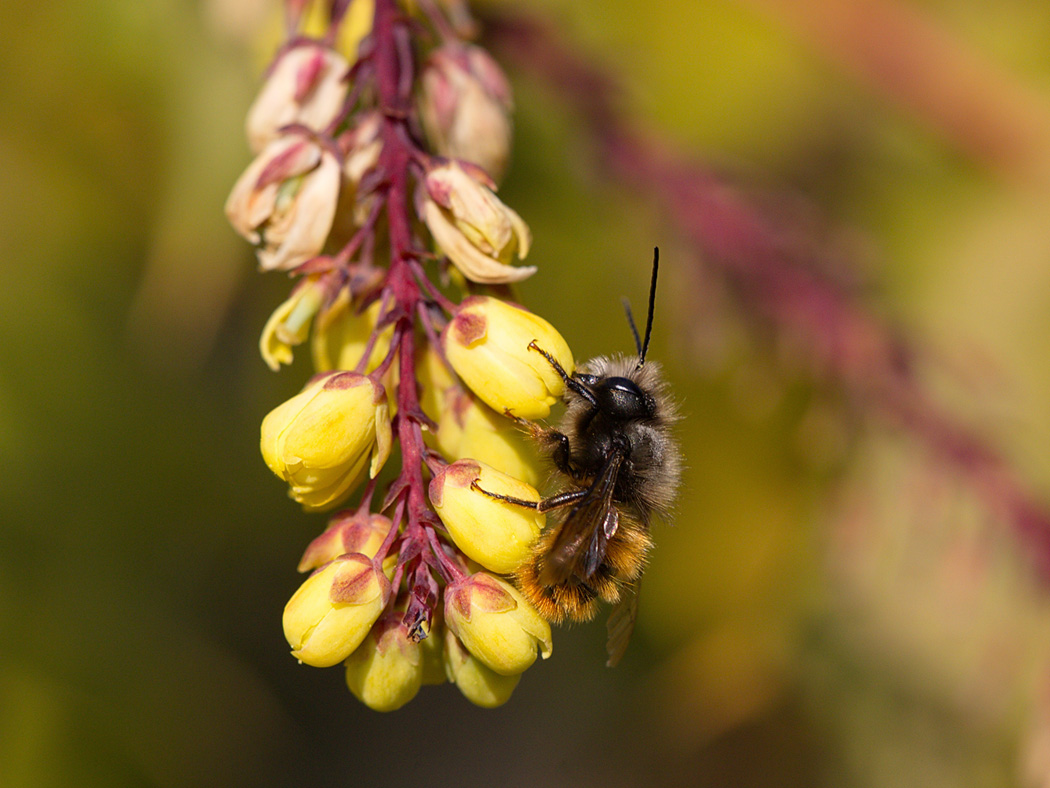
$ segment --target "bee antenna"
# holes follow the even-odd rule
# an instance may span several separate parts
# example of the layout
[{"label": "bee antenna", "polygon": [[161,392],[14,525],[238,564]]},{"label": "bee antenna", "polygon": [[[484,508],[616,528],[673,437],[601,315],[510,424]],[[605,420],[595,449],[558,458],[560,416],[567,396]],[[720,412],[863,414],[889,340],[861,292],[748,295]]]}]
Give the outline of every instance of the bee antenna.
[{"label": "bee antenna", "polygon": [[621,302],[625,310],[626,315],[634,340],[638,352],[640,357],[643,355],[642,343],[635,324],[629,301],[626,297],[622,297]]},{"label": "bee antenna", "polygon": [[[640,368],[643,366],[650,341],[654,315],[656,288],[659,264],[659,248],[654,246],[654,255],[648,305],[648,312],[645,331],[644,340],[639,347],[639,359],[637,367]],[[636,344],[637,342],[637,333],[632,320],[631,323],[635,334]]]}]

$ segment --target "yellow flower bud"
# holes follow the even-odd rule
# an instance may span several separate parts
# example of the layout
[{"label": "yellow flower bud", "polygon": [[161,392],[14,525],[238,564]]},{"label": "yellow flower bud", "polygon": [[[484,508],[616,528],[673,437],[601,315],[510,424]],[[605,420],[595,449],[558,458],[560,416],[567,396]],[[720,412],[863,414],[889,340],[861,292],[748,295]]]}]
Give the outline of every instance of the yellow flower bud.
[{"label": "yellow flower bud", "polygon": [[444,639],[444,661],[448,679],[455,684],[469,701],[482,708],[495,708],[508,701],[521,678],[521,673],[506,676],[496,673],[475,658],[450,631],[446,631]]},{"label": "yellow flower bud", "polygon": [[385,617],[376,623],[363,642],[348,658],[346,664],[346,681],[350,690],[357,698],[371,709],[384,712],[396,710],[411,700],[418,692],[422,683],[423,673],[421,646],[409,639],[401,622],[401,614],[393,614]]},{"label": "yellow flower bud", "polygon": [[273,472],[291,484],[290,495],[309,511],[325,509],[337,504],[347,496],[363,475],[371,457],[369,472],[374,479],[390,452],[392,437],[389,413],[383,388],[367,377],[351,372],[336,372],[315,377],[301,392],[269,413],[261,425],[261,451],[264,459]]},{"label": "yellow flower bud", "polygon": [[373,559],[394,524],[390,519],[378,513],[359,513],[348,510],[334,516],[325,532],[313,540],[307,548],[298,566],[298,571],[303,572],[317,568],[342,555],[350,553],[359,553]]},{"label": "yellow flower bud", "polygon": [[302,343],[308,336],[313,318],[317,313],[324,299],[324,288],[317,283],[319,277],[315,275],[306,279],[293,291],[292,295],[276,309],[266,323],[260,339],[260,352],[264,360],[272,370],[277,371],[281,364],[291,364],[293,360],[293,347]]},{"label": "yellow flower bud", "polygon": [[302,662],[317,667],[329,667],[346,659],[361,643],[387,603],[391,591],[389,581],[372,559],[360,554],[351,554],[338,558],[308,578],[287,603],[283,617],[284,633],[294,656]]},{"label": "yellow flower bud", "polygon": [[575,368],[571,351],[565,341],[552,325],[536,315],[492,297],[478,296],[465,299],[442,334],[442,341],[449,363],[467,386],[483,401],[498,413],[507,412],[526,419],[544,418],[549,415],[551,407],[564,393],[564,381],[542,354],[529,346],[533,342],[560,364],[567,375],[571,375]]},{"label": "yellow flower bud", "polygon": [[[319,372],[334,370],[354,370],[361,358],[379,318],[381,303],[376,301],[360,314],[351,303],[348,292],[344,290],[331,306],[320,315],[312,340],[312,352],[315,369]],[[389,352],[393,329],[392,325],[387,327],[378,335],[364,372],[371,372],[380,364]]]},{"label": "yellow flower bud", "polygon": [[535,661],[538,647],[543,658],[549,657],[552,651],[551,627],[514,587],[500,578],[484,573],[477,573],[450,584],[445,591],[445,619],[447,628],[457,636],[469,652],[487,667],[501,675],[507,676],[521,673]]},{"label": "yellow flower bud", "polygon": [[459,162],[452,162],[432,168],[426,175],[423,218],[438,247],[469,280],[479,283],[496,284],[521,281],[537,271],[533,266],[516,267],[509,264],[516,255],[520,260],[526,256],[531,242],[529,229],[520,216],[498,199],[489,184],[482,183],[480,179],[487,179],[483,172],[469,172]]},{"label": "yellow flower bud", "polygon": [[510,476],[534,486],[539,483],[541,462],[535,448],[514,421],[494,411],[468,392],[457,389],[446,401],[446,406],[439,419],[435,442],[436,448],[450,461],[472,458],[498,469]]},{"label": "yellow flower bud", "polygon": [[535,510],[494,498],[475,488],[475,483],[486,491],[535,502],[541,500],[538,491],[530,485],[475,460],[465,459],[448,465],[432,479],[429,490],[430,500],[456,545],[463,553],[493,572],[508,574],[516,570],[529,555],[531,546],[545,525],[545,515]]}]

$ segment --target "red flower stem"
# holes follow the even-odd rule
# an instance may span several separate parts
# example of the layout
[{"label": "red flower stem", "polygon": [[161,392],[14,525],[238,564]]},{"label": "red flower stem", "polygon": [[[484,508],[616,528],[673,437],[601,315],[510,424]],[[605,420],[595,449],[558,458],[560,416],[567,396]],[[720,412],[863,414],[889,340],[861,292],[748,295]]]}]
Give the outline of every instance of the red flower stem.
[{"label": "red flower stem", "polygon": [[399,316],[395,324],[395,342],[399,363],[397,431],[402,460],[400,476],[395,485],[400,486],[399,506],[404,506],[406,520],[402,555],[409,557],[399,562],[399,571],[407,571],[423,551],[430,550],[441,567],[448,561],[431,530],[422,526],[429,516],[423,476],[425,447],[418,418],[420,412],[415,371],[415,320],[424,299],[414,275],[412,263],[417,258],[419,246],[414,239],[409,211],[412,205],[409,188],[410,167],[420,152],[414,142],[409,124],[414,67],[408,23],[402,17],[394,0],[376,0],[372,40],[378,105],[383,117],[381,133],[383,145],[378,165],[386,180],[380,189],[387,213],[390,242],[390,262],[383,298],[392,297]]},{"label": "red flower stem", "polygon": [[[324,130],[325,136],[331,136],[343,125],[357,104],[363,92],[363,86],[366,80],[359,78],[355,78],[352,82],[348,95],[341,109]],[[355,72],[355,67],[351,66],[347,78]],[[359,68],[358,73],[362,72]]]},{"label": "red flower stem", "polygon": [[376,479],[370,478],[366,484],[361,500],[356,510],[357,513],[366,513],[370,512],[371,504],[376,486]]},{"label": "red flower stem", "polygon": [[418,280],[425,287],[433,301],[439,305],[446,313],[451,314],[455,311],[457,305],[444,296],[430,280],[426,275],[422,266],[418,260],[412,260],[411,264]]},{"label": "red flower stem", "polygon": [[[392,365],[395,358],[399,355],[400,342],[403,329],[402,321],[398,320],[393,331],[390,350],[381,362],[369,376],[381,383],[381,379]],[[362,372],[366,365],[373,348],[380,329],[375,328],[370,336],[369,342],[366,346],[366,353],[358,363],[356,371]],[[384,297],[389,292],[385,291]]]},{"label": "red flower stem", "polygon": [[393,513],[391,519],[392,525],[379,549],[377,550],[375,558],[380,562],[384,560],[390,550],[398,535],[403,515],[404,501],[402,500],[398,504]]},{"label": "red flower stem", "polygon": [[445,16],[435,5],[433,0],[418,0],[418,4],[425,14],[441,38],[443,43],[454,40],[458,40],[458,37]]},{"label": "red flower stem", "polygon": [[442,548],[438,540],[437,534],[434,528],[429,527],[424,529],[425,533],[430,545],[432,552],[438,563],[438,567],[443,579],[448,583],[454,582],[465,577],[466,573],[460,566],[449,557]]},{"label": "red flower stem", "polygon": [[349,241],[337,254],[335,258],[336,264],[345,267],[366,241],[369,238],[373,237],[375,232],[375,225],[382,207],[380,200],[375,200],[364,223],[354,234]]},{"label": "red flower stem", "polygon": [[430,344],[441,359],[444,366],[453,374],[455,374],[448,362],[444,349],[441,345],[437,329],[433,324],[432,318],[426,305],[422,303],[419,308],[419,321]]}]

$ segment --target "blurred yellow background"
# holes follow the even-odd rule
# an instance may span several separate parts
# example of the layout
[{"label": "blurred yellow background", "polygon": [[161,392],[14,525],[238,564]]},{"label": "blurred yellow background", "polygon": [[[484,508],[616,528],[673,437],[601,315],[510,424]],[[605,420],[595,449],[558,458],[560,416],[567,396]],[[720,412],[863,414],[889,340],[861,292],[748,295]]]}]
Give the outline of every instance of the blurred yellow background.
[{"label": "blurred yellow background", "polygon": [[[604,669],[602,623],[556,632],[554,658],[528,672],[510,703],[495,712],[473,708],[451,687],[427,688],[401,712],[379,716],[353,700],[337,671],[304,669],[287,656],[279,612],[299,581],[294,565],[324,518],[301,513],[258,457],[258,422],[308,376],[305,360],[274,376],[257,356],[258,332],[289,286],[281,275],[258,276],[250,248],[226,225],[221,203],[248,159],[242,124],[265,59],[258,46],[274,8],[263,0],[105,0],[89,3],[2,4],[0,234],[4,250],[0,322],[0,786],[540,785],[553,786],[1050,786],[1050,588],[1031,571],[1031,543],[918,441],[827,381],[810,378],[779,336],[762,333],[645,198],[600,179],[573,110],[517,72],[516,158],[500,196],[531,224],[538,275],[522,288],[522,301],[555,322],[581,358],[631,347],[618,298],[643,303],[654,243],[665,261],[652,356],[665,362],[687,415],[681,431],[688,467],[676,526],[658,528],[634,643],[619,669]],[[828,276],[855,283],[859,304],[924,352],[917,376],[936,404],[1004,455],[1020,481],[1050,510],[1050,7],[1036,0],[915,2],[828,0],[542,0],[504,5],[550,19],[577,50],[622,80],[622,108],[631,122],[742,183],[817,222],[848,254]]]}]

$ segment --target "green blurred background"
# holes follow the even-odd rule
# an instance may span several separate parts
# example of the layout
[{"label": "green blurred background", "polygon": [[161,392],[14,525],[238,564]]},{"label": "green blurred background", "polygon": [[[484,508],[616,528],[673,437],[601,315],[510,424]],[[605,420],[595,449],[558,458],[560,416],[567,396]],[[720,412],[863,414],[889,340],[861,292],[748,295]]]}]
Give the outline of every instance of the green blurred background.
[{"label": "green blurred background", "polygon": [[[385,716],[368,711],[345,690],[340,671],[303,668],[288,656],[279,611],[299,582],[294,565],[324,519],[300,513],[257,456],[258,422],[307,377],[306,359],[274,376],[257,357],[257,334],[289,285],[281,275],[257,276],[249,247],[226,226],[221,204],[248,157],[241,127],[264,61],[260,42],[274,8],[262,0],[101,0],[95,4],[47,1],[1,5],[0,239],[4,253],[0,314],[0,786],[544,785],[549,786],[1044,786],[1050,784],[1049,591],[1034,580],[1010,528],[914,440],[844,402],[834,386],[810,380],[751,325],[645,202],[596,177],[572,109],[517,75],[516,161],[501,194],[531,225],[540,273],[522,289],[522,301],[556,322],[580,358],[631,346],[617,299],[644,300],[651,246],[661,244],[667,264],[652,353],[666,362],[687,416],[681,431],[689,467],[676,526],[659,528],[636,636],[623,666],[605,670],[601,623],[556,633],[554,658],[528,671],[510,703],[495,712],[470,707],[451,686],[425,688],[407,708]],[[1050,500],[1050,10],[1039,0],[888,2],[741,0],[543,0],[509,5],[553,19],[575,46],[624,80],[623,109],[634,122],[762,190],[803,196],[851,252],[839,276],[863,282],[863,304],[937,359],[919,372],[935,401],[1002,451],[1041,502]],[[847,9],[872,21],[865,42],[850,39]],[[895,59],[898,44],[939,61]]]}]

